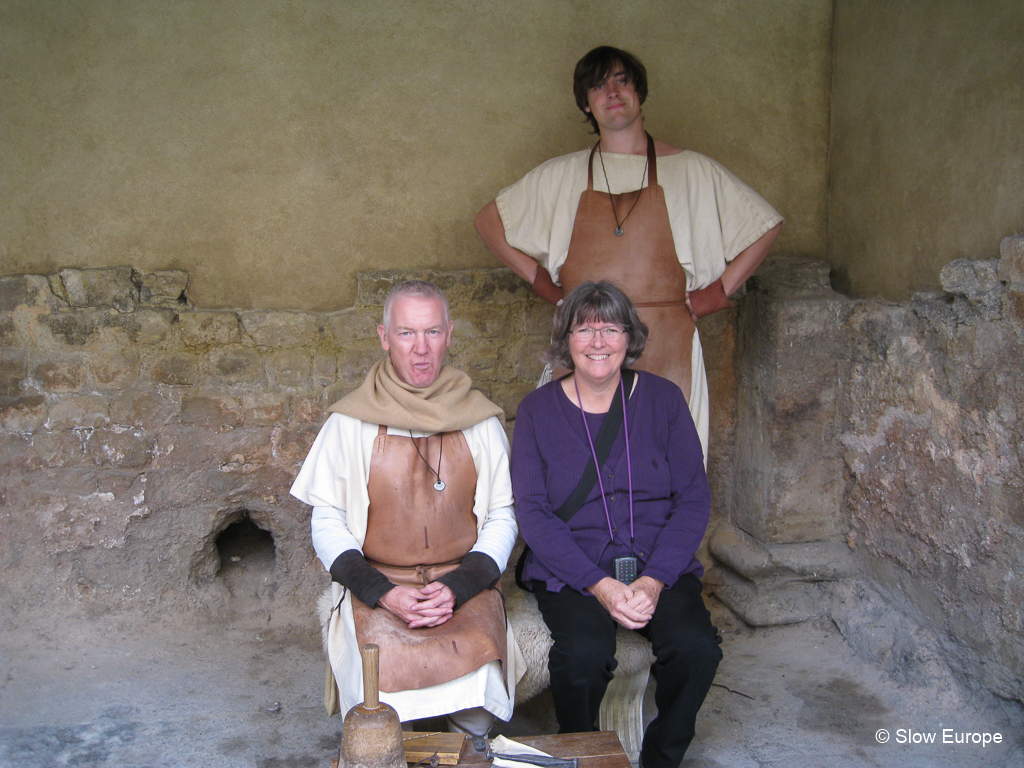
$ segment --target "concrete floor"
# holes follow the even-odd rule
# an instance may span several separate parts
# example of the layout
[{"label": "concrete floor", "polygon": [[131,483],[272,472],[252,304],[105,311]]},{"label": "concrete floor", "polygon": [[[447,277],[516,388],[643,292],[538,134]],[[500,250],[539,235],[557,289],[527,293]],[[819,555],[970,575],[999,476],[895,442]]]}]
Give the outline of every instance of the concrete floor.
[{"label": "concrete floor", "polygon": [[[124,619],[106,618],[84,623],[6,622],[0,633],[0,766],[7,768],[178,766],[327,768],[338,747],[340,718],[327,719],[321,705],[324,666],[316,629],[265,615],[200,625],[166,620],[143,631]],[[827,766],[1005,767],[1024,765],[1024,713],[1019,706],[971,700],[948,680],[926,687],[899,686],[854,656],[832,624],[810,624],[751,631],[718,606],[714,612],[724,637],[725,659],[699,719],[697,737],[683,765],[694,768],[783,768]],[[521,707],[502,732],[511,736],[554,732],[555,726],[549,698],[545,694]],[[944,731],[1001,734],[1002,744],[941,744]],[[880,728],[889,731],[889,742],[878,743]],[[939,744],[926,743],[933,733]]]}]

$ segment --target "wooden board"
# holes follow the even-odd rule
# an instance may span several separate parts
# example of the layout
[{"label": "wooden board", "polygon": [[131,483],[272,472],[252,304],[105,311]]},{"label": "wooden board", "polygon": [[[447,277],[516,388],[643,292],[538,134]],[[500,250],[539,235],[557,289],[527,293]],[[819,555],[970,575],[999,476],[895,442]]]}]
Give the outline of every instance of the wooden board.
[{"label": "wooden board", "polygon": [[464,734],[441,732],[432,733],[426,732],[403,732],[403,743],[407,763],[414,764],[422,760],[427,760],[437,752],[440,765],[456,765],[465,747],[467,740]]}]

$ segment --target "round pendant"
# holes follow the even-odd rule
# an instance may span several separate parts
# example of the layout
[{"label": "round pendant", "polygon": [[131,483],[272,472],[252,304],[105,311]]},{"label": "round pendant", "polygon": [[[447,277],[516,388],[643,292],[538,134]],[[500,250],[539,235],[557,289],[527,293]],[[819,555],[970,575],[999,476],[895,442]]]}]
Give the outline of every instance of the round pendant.
[{"label": "round pendant", "polygon": [[617,227],[614,231],[615,236],[622,236],[624,231],[621,227]]},{"label": "round pendant", "polygon": [[446,484],[442,480],[438,479],[433,485],[434,489],[439,492],[445,490]]}]

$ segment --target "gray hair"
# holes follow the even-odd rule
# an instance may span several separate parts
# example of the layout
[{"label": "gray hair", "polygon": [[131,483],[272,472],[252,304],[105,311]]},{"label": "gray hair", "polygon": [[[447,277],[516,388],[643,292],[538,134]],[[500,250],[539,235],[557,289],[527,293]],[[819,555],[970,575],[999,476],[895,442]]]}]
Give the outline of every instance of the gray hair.
[{"label": "gray hair", "polygon": [[420,280],[406,280],[393,286],[386,297],[383,306],[382,321],[385,331],[390,327],[391,313],[394,302],[398,299],[404,297],[411,297],[438,300],[443,304],[445,323],[446,327],[451,324],[449,303],[443,291],[434,284]]},{"label": "gray hair", "polygon": [[623,291],[609,281],[592,282],[586,281],[574,288],[563,300],[554,317],[550,345],[543,358],[544,362],[550,363],[554,368],[566,368],[572,370],[574,366],[569,349],[569,338],[571,330],[581,324],[592,322],[603,322],[622,326],[629,340],[623,367],[629,367],[641,357],[649,332],[645,323],[640,319],[633,303]]}]

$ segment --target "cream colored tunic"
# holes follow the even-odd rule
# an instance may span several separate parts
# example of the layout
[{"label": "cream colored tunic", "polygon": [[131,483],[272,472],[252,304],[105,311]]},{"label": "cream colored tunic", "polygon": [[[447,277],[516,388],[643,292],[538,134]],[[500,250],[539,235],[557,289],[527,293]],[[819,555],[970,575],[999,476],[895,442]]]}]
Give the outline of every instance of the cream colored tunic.
[{"label": "cream colored tunic", "polygon": [[[712,159],[690,150],[658,158],[658,181],[664,190],[677,256],[686,273],[689,292],[703,288],[720,278],[731,260],[783,220],[776,210],[750,187]],[[590,148],[546,161],[497,195],[496,202],[509,244],[534,258],[549,271],[556,283],[568,249],[579,199],[587,184],[587,164]],[[598,157],[594,162],[594,189],[618,195],[646,186],[645,156],[604,153],[604,166],[611,186],[609,190]],[[700,436],[706,459],[709,423],[707,382],[699,336],[695,333],[692,348],[690,410]]]},{"label": "cream colored tunic", "polygon": [[[373,443],[377,436],[378,425],[333,413],[321,429],[290,491],[293,496],[314,507],[312,523],[313,544],[322,563],[328,569],[340,553],[352,548],[360,549],[365,535],[369,501],[367,487]],[[489,555],[502,569],[506,565],[517,535],[508,467],[508,441],[498,419],[492,417],[463,431],[477,470],[474,512],[478,522],[478,540],[472,549]],[[444,714],[473,707],[483,707],[504,721],[511,717],[516,678],[521,675],[515,660],[521,657],[509,631],[508,691],[499,662],[492,662],[471,673],[444,684],[424,689],[393,693],[381,692],[379,698],[394,707],[403,721]],[[352,618],[351,603],[347,596],[331,617],[327,652],[338,687],[342,714],[363,700],[361,666]],[[341,598],[342,587],[332,584],[336,601]],[[408,431],[389,429],[389,434],[408,436]],[[426,434],[413,431],[415,438]]]}]

